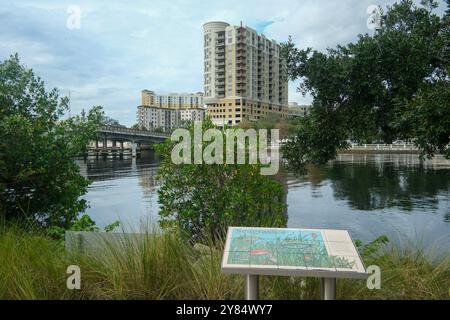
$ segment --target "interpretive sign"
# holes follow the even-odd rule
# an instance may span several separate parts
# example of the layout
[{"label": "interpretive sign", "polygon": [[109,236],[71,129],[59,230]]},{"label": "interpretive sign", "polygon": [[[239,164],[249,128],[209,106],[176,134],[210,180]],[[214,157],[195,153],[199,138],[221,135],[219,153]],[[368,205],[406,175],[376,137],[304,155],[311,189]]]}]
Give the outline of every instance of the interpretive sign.
[{"label": "interpretive sign", "polygon": [[229,227],[222,263],[222,271],[226,273],[238,274],[302,276],[307,277],[338,278],[366,278],[368,275],[361,259],[347,230],[309,229],[275,228],[259,228]]}]

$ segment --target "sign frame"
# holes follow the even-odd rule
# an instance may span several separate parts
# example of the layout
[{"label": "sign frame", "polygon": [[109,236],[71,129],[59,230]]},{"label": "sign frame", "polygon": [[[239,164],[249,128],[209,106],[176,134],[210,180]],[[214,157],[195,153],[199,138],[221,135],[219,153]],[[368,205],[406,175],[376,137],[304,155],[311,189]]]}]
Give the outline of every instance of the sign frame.
[{"label": "sign frame", "polygon": [[[262,275],[285,276],[313,277],[328,278],[340,278],[363,279],[369,277],[363,261],[359,253],[354,244],[354,242],[347,230],[329,229],[311,229],[289,228],[266,228],[244,227],[229,227],[228,231],[222,259],[221,269],[223,273],[230,274]],[[343,268],[335,268],[317,267],[311,268],[299,266],[267,265],[228,264],[229,252],[235,252],[230,249],[232,235],[235,230],[249,231],[253,230],[260,231],[270,231],[275,232],[280,231],[287,232],[291,231],[296,232],[315,232],[320,233],[322,238],[324,234],[327,241],[323,241],[328,254],[331,250],[330,243],[327,238],[327,234],[338,233],[345,237],[348,236],[346,240],[349,245],[351,242],[353,253],[352,257],[357,259],[352,262],[357,264],[357,271]]]}]

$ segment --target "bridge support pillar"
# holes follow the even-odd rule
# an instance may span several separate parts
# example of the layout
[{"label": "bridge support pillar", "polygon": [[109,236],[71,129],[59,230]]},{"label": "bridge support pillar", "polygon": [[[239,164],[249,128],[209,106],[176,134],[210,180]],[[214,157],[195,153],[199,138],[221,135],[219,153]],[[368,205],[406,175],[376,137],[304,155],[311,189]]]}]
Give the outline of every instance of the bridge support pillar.
[{"label": "bridge support pillar", "polygon": [[98,149],[99,147],[99,142],[97,138],[95,141],[95,148]]},{"label": "bridge support pillar", "polygon": [[132,156],[134,159],[137,155],[137,142],[136,144],[133,140],[133,142],[131,142]]}]

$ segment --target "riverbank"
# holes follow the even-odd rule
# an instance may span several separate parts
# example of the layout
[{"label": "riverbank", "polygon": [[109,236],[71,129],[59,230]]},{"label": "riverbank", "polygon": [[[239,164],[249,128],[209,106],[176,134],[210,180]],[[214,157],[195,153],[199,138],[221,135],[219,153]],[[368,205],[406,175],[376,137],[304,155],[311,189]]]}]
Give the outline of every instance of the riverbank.
[{"label": "riverbank", "polygon": [[[243,277],[221,274],[220,269],[222,254],[221,248],[215,249],[197,250],[185,242],[180,235],[172,234],[163,234],[156,231],[145,233],[141,240],[127,238],[114,244],[99,243],[99,252],[69,253],[65,251],[63,242],[51,239],[43,234],[27,232],[16,228],[0,228],[0,299],[243,299]],[[364,280],[337,279],[337,299],[448,299],[450,283],[450,263],[448,255],[438,258],[423,250],[401,249],[376,243],[362,248],[360,252],[366,265],[378,265],[381,270],[381,290],[368,290]],[[319,280],[311,278],[307,279],[287,277],[262,277],[260,285],[260,294],[262,299],[319,299]],[[67,276],[66,271],[69,265],[78,265],[81,270],[81,290],[67,290],[66,285]]]}]

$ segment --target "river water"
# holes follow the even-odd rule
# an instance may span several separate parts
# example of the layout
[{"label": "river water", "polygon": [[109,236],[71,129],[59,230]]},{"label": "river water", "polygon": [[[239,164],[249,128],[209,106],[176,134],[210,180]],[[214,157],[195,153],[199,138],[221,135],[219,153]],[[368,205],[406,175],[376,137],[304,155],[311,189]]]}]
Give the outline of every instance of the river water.
[{"label": "river water", "polygon": [[[342,154],[322,168],[309,168],[306,175],[297,177],[285,170],[281,170],[277,177],[283,184],[287,193],[288,227],[348,229],[354,239],[360,239],[366,242],[384,234],[390,238],[444,249],[450,247],[450,161],[438,157],[432,160],[420,161],[417,155],[399,154]],[[85,197],[91,207],[86,211],[100,227],[121,219],[122,225],[136,227],[143,221],[157,221],[159,208],[154,177],[157,170],[157,160],[152,151],[144,152],[140,158],[77,160],[83,175],[93,181]]]}]

